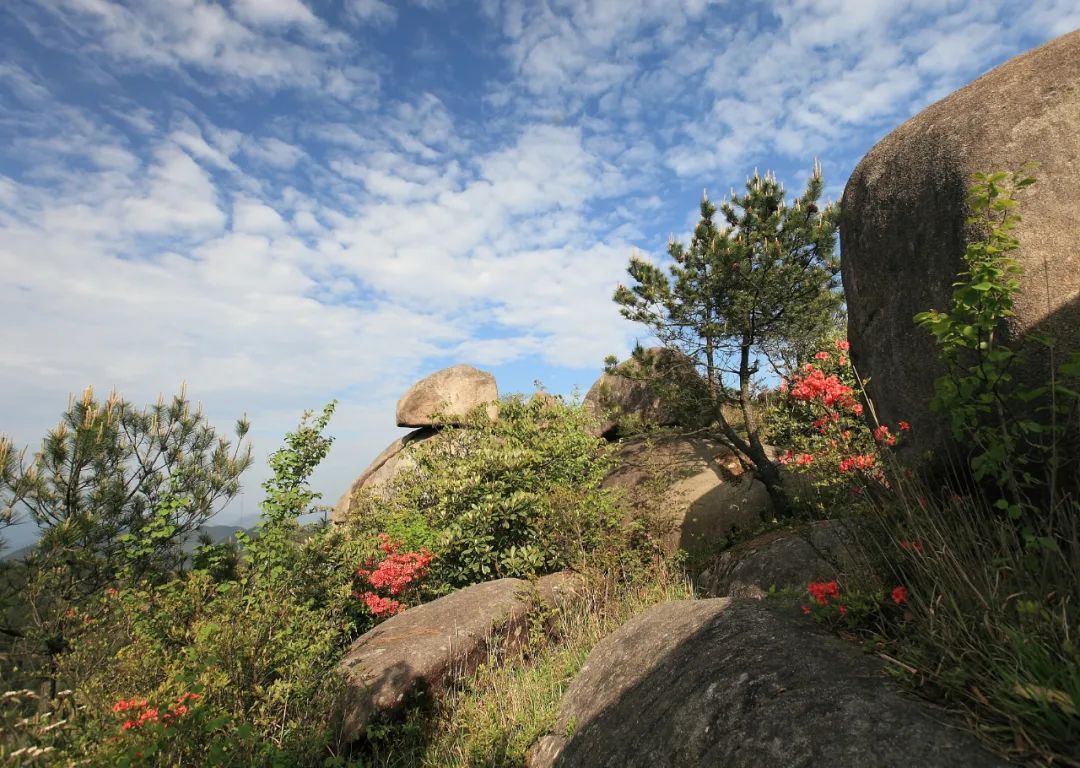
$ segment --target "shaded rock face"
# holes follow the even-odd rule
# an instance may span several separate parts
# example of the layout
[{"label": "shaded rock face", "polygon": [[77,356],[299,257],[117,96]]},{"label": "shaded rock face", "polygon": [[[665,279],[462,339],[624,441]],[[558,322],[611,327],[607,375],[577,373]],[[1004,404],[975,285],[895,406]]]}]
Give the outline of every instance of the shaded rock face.
[{"label": "shaded rock face", "polygon": [[[417,382],[404,394],[397,404],[396,417],[397,425],[403,427],[422,427],[453,424],[460,425],[463,418],[476,407],[487,404],[489,418],[496,419],[498,412],[497,406],[498,392],[494,375],[467,365],[457,365],[436,372]],[[442,414],[442,421],[436,421],[436,414]]]},{"label": "shaded rock face", "polygon": [[363,488],[374,489],[383,486],[392,480],[400,471],[414,465],[411,456],[411,449],[439,433],[436,428],[422,428],[413,431],[393,442],[357,477],[335,505],[330,516],[332,522],[342,522],[351,514],[354,495]]},{"label": "shaded rock face", "polygon": [[708,439],[676,436],[629,439],[618,449],[616,469],[603,481],[603,487],[619,490],[628,517],[637,510],[653,507],[671,516],[672,531],[664,543],[669,554],[681,549],[695,555],[704,553],[715,547],[736,530],[753,530],[772,514],[772,504],[766,487],[751,474],[744,472],[737,458],[726,448]]},{"label": "shaded rock face", "polygon": [[864,571],[867,562],[859,547],[858,526],[851,521],[818,521],[796,529],[773,531],[738,544],[715,557],[695,580],[695,586],[707,595],[762,599],[774,585],[777,589],[804,588],[810,581],[825,581]]},{"label": "shaded rock face", "polygon": [[528,638],[527,615],[541,600],[553,608],[562,608],[581,595],[582,582],[575,574],[557,573],[539,579],[535,584],[519,579],[507,578],[468,587],[436,600],[409,609],[380,624],[356,640],[338,666],[346,681],[346,692],[342,702],[343,714],[342,735],[345,742],[356,741],[376,715],[398,711],[411,697],[435,690],[472,671],[493,652],[522,646]]},{"label": "shaded rock face", "polygon": [[[681,424],[689,427],[692,420],[686,410],[673,403],[670,397],[664,397],[663,389],[642,378],[645,374],[640,363],[632,359],[619,366],[615,373],[603,373],[586,394],[582,405],[598,420],[596,435],[611,439],[617,438],[619,419],[636,416],[644,425],[667,426]],[[658,347],[645,350],[645,356],[649,367],[648,376],[664,380],[667,385],[682,383],[691,388],[701,383],[690,359],[683,354]]]},{"label": "shaded rock face", "polygon": [[834,636],[822,634],[810,620],[781,614],[759,601],[733,601],[728,598],[665,603],[653,607],[598,644],[565,694],[555,728],[530,750],[529,767],[574,766],[634,768],[721,766],[725,768],[815,768],[822,765],[831,768],[992,768],[1008,765],[984,750],[974,737],[949,726],[937,712],[895,690],[874,660]]},{"label": "shaded rock face", "polygon": [[[1014,254],[1025,270],[1010,333],[1016,339],[1032,331],[1053,335],[1065,349],[1080,349],[1080,130],[1080,34],[1079,30],[1011,60],[909,120],[880,141],[854,170],[843,195],[840,229],[843,283],[847,300],[852,358],[862,376],[870,378],[868,389],[882,421],[893,425],[904,418],[915,427],[904,451],[911,456],[948,445],[946,421],[928,411],[934,380],[944,372],[931,334],[913,325],[913,315],[931,308],[947,310],[967,239],[965,197],[972,172],[1019,169],[1027,161],[1038,162],[1037,183],[1021,196],[1020,250]],[[1044,361],[1029,371],[1034,381],[1046,382],[1048,369]]]}]

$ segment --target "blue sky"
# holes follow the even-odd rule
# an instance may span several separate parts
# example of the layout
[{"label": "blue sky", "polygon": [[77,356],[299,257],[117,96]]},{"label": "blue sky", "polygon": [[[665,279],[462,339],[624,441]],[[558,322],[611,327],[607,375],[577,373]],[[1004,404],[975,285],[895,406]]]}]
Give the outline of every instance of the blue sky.
[{"label": "blue sky", "polygon": [[707,0],[151,0],[5,0],[0,9],[0,338],[0,429],[33,450],[74,393],[89,384],[147,403],[183,383],[221,428],[245,411],[251,419],[258,466],[247,477],[248,494],[224,516],[253,518],[267,455],[304,410],[341,400],[331,431],[338,441],[315,483],[331,502],[398,431],[393,424],[393,402],[416,377],[449,364],[466,361],[497,373],[501,391],[530,391],[536,378],[562,394],[591,385],[608,353],[625,354],[640,331],[621,319],[609,298],[633,252],[661,259],[668,238],[689,233],[703,188],[721,198],[758,166],[799,187],[817,157],[835,199],[856,162],[884,134],[923,107],[1016,54],[1080,26],[1075,0],[1031,0],[1027,3],[870,0],[711,2]]}]

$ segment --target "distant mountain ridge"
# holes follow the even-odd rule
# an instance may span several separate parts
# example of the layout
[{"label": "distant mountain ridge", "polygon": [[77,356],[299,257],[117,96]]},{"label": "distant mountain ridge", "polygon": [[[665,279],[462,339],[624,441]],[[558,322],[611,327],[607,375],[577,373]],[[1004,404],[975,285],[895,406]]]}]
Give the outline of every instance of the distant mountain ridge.
[{"label": "distant mountain ridge", "polygon": [[[238,532],[244,531],[250,535],[254,533],[254,528],[245,528],[233,525],[206,525],[199,529],[185,540],[182,546],[183,551],[188,554],[193,554],[199,545],[199,534],[204,533],[208,535],[214,545],[235,537]],[[0,560],[14,560],[23,559],[31,553],[36,546],[36,542],[6,553],[0,553]]]}]

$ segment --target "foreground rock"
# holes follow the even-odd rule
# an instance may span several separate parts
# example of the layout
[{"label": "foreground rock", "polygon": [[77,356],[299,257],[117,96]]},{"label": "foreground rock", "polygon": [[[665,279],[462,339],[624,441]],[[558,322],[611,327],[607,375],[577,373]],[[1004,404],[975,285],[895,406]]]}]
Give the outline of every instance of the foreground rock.
[{"label": "foreground rock", "polygon": [[331,521],[341,522],[347,519],[352,510],[354,500],[357,493],[363,488],[374,489],[387,485],[400,471],[414,465],[411,456],[413,449],[437,434],[439,430],[432,428],[422,428],[413,431],[393,442],[357,477],[338,501],[331,513]]},{"label": "foreground rock", "polygon": [[489,418],[493,420],[497,418],[498,391],[494,375],[467,365],[455,365],[432,374],[417,382],[402,396],[397,405],[396,417],[397,425],[403,427],[425,427],[441,425],[460,425],[467,414],[477,407],[486,405]]},{"label": "foreground rock", "polygon": [[986,752],[973,737],[948,725],[939,713],[893,689],[876,662],[840,639],[820,633],[810,620],[781,614],[761,602],[715,599],[658,604],[597,645],[564,696],[553,735],[546,736],[529,752],[529,768],[560,766],[631,768],[722,766],[726,768],[866,768],[992,768],[1008,765]]},{"label": "foreground rock", "polygon": [[810,581],[825,581],[866,572],[866,559],[859,546],[858,528],[853,522],[837,521],[818,521],[798,528],[773,531],[740,543],[718,555],[698,576],[695,584],[704,594],[717,597],[763,598],[771,588],[804,588]]},{"label": "foreground rock", "polygon": [[[1037,183],[1021,197],[1020,250],[1012,254],[1026,270],[1009,334],[1018,339],[1033,331],[1052,335],[1059,343],[1057,358],[1063,360],[1065,351],[1080,349],[1080,250],[1077,246],[1080,198],[1080,31],[1076,31],[1009,61],[909,120],[879,142],[855,169],[844,192],[840,228],[843,282],[847,305],[852,356],[861,375],[869,378],[868,390],[881,420],[893,426],[903,418],[914,427],[904,451],[913,456],[948,445],[946,420],[927,410],[935,379],[943,373],[932,334],[914,327],[913,315],[931,308],[947,310],[967,239],[974,234],[965,229],[965,194],[972,173],[1016,169],[1030,161],[1038,162]],[[1040,385],[1049,379],[1046,360],[1027,372]]]},{"label": "foreground rock", "polygon": [[682,384],[692,399],[694,389],[702,384],[689,357],[663,348],[657,347],[644,350],[645,366],[633,359],[624,362],[612,373],[603,373],[586,394],[582,405],[597,419],[596,435],[612,439],[618,438],[620,422],[627,420],[635,421],[642,426],[670,426],[679,424],[690,426],[692,405],[680,404],[671,387]]},{"label": "foreground rock", "polygon": [[411,697],[434,691],[471,672],[491,654],[522,646],[528,639],[527,619],[529,612],[542,601],[555,608],[561,608],[580,594],[581,580],[573,574],[554,574],[538,580],[535,584],[519,579],[507,578],[471,586],[429,603],[411,608],[389,619],[357,639],[339,665],[347,686],[344,698],[342,734],[344,741],[354,741],[362,735],[374,717],[399,710]]},{"label": "foreground rock", "polygon": [[695,555],[706,553],[723,543],[726,537],[736,531],[748,531],[756,528],[773,513],[767,488],[750,473],[744,472],[740,463],[730,450],[708,439],[673,435],[628,440],[618,449],[618,466],[604,481],[604,487],[619,489],[628,519],[648,511],[660,515],[670,524],[670,532],[663,542],[669,555],[681,549]]}]

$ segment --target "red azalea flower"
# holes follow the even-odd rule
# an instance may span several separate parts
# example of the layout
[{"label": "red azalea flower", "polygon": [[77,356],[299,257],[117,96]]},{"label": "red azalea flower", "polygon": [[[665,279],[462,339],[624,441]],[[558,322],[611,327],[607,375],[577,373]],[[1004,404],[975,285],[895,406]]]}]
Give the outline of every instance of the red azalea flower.
[{"label": "red azalea flower", "polygon": [[830,598],[838,597],[839,593],[838,583],[835,579],[829,582],[812,582],[808,584],[807,591],[816,602],[821,605],[826,605]]},{"label": "red azalea flower", "polygon": [[896,605],[903,605],[908,599],[908,591],[903,585],[899,585],[891,591],[891,598]]},{"label": "red azalea flower", "polygon": [[902,420],[898,422],[898,427],[900,431],[910,431],[911,427],[909,423]]},{"label": "red azalea flower", "polygon": [[820,351],[814,355],[814,359],[821,361],[825,361],[829,359],[829,353],[824,351]]},{"label": "red azalea flower", "polygon": [[836,340],[835,345],[836,349],[842,351],[846,351],[850,350],[850,343],[846,340]]}]

